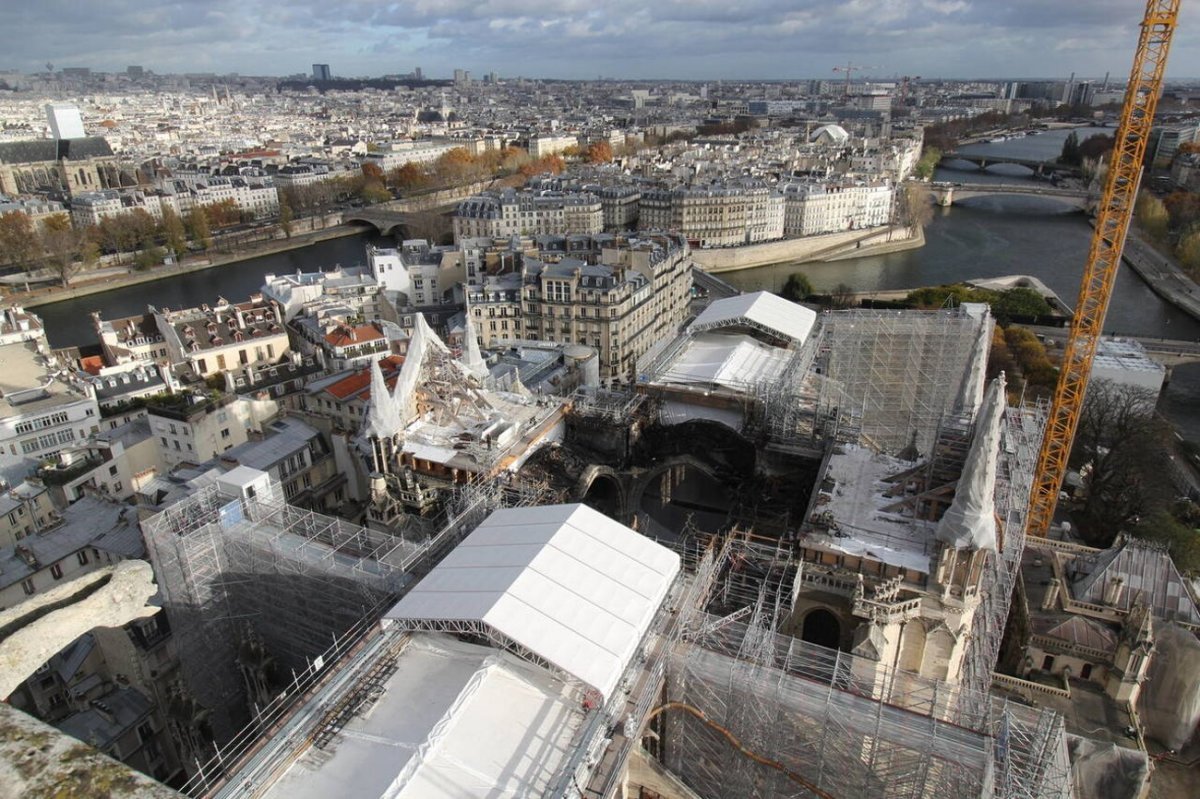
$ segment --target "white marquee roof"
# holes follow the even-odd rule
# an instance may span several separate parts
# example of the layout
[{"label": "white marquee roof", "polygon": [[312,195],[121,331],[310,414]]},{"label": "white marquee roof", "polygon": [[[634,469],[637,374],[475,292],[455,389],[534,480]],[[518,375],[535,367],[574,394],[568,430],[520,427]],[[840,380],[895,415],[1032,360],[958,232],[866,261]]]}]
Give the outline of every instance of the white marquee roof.
[{"label": "white marquee roof", "polygon": [[790,339],[801,345],[805,342],[817,319],[817,314],[813,310],[789,301],[768,292],[762,291],[713,301],[692,323],[689,329],[694,333],[720,328],[740,325],[763,328],[783,338]]},{"label": "white marquee roof", "polygon": [[385,615],[395,622],[479,622],[608,697],[612,695],[680,569],[678,555],[583,504],[497,509]]},{"label": "white marquee roof", "polygon": [[691,339],[682,353],[664,370],[661,379],[666,382],[684,384],[717,385],[733,389],[746,389],[778,379],[787,366],[789,351],[765,344],[747,335],[704,333]]}]

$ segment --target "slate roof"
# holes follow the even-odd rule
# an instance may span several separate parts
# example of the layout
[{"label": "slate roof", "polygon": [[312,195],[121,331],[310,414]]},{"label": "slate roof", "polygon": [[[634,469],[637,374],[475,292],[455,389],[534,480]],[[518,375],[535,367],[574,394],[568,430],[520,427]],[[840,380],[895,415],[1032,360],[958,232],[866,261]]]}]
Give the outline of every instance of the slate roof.
[{"label": "slate roof", "polygon": [[1128,612],[1139,594],[1143,596],[1157,618],[1165,620],[1177,620],[1200,625],[1200,613],[1190,595],[1186,584],[1164,547],[1129,538],[1090,559],[1077,558],[1076,564],[1087,573],[1075,580],[1072,586],[1072,595],[1077,600],[1102,605],[1106,587],[1117,578],[1123,579],[1124,588],[1117,606]]},{"label": "slate roof", "polygon": [[80,160],[92,158],[113,157],[114,153],[107,141],[101,137],[85,137],[85,138],[65,140],[41,139],[6,142],[0,142],[0,163],[15,164],[47,162],[61,159]]}]

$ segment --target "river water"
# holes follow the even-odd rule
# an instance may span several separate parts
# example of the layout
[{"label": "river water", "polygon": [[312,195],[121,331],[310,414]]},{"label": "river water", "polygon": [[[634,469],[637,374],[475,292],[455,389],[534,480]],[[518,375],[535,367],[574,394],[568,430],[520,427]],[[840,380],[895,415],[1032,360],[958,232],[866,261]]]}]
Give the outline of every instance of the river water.
[{"label": "river water", "polygon": [[[803,271],[817,290],[829,290],[843,282],[858,291],[901,289],[1021,273],[1039,278],[1069,304],[1074,305],[1092,231],[1084,219],[1050,198],[993,196],[973,199],[947,209],[936,208],[934,221],[925,230],[927,245],[921,249],[823,264],[780,264],[721,275],[723,279],[745,290],[778,290],[792,272]],[[218,295],[237,301],[262,286],[264,274],[363,264],[365,245],[379,237],[364,235],[334,239],[284,253],[269,255],[194,273],[36,308],[46,323],[50,342],[55,348],[95,342],[89,312],[99,309],[107,319],[145,312],[147,304],[177,308],[213,301]],[[1105,327],[1109,332],[1192,340],[1200,339],[1200,323],[1161,300],[1127,267],[1120,271]],[[1160,403],[1161,410],[1190,438],[1200,439],[1200,370],[1200,364],[1178,368]],[[999,143],[986,143],[962,148],[967,152],[1026,158],[1054,158],[1069,131],[1059,130]],[[1029,178],[1028,169],[999,165],[986,171],[939,169],[934,179],[956,182],[1012,182]],[[1101,130],[1080,129],[1081,139]]]}]

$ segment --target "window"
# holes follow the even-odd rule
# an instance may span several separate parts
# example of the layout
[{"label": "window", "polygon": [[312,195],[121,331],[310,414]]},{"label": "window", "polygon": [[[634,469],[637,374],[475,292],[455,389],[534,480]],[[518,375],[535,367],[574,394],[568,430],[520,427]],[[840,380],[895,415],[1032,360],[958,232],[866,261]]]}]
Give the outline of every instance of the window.
[{"label": "window", "polygon": [[55,579],[62,579],[63,574],[61,563],[57,563],[52,565],[50,569],[51,576]]},{"label": "window", "polygon": [[79,565],[83,566],[88,564],[88,555],[87,550],[80,550],[77,554],[77,560]]},{"label": "window", "polygon": [[116,465],[112,465],[109,469],[109,474],[110,476],[114,476],[118,473],[118,469]]},{"label": "window", "polygon": [[33,595],[36,591],[32,578],[26,579],[22,582],[22,587],[26,595]]},{"label": "window", "polygon": [[220,435],[222,439],[228,439],[231,434],[229,428],[225,428],[220,431]]}]

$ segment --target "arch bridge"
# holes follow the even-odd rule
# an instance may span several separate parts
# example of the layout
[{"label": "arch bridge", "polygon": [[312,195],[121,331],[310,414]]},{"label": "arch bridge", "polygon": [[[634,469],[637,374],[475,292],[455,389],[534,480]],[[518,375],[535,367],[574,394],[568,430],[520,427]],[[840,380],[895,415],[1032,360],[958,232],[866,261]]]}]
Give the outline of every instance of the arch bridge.
[{"label": "arch bridge", "polygon": [[345,212],[342,220],[344,224],[357,223],[371,225],[382,235],[393,235],[398,229],[407,227],[410,222],[410,214],[407,212],[382,208],[364,208]]},{"label": "arch bridge", "polygon": [[1086,190],[1058,187],[1042,183],[994,184],[981,183],[959,184],[942,182],[931,184],[930,190],[935,203],[944,207],[952,205],[956,202],[978,197],[1000,195],[1011,195],[1045,197],[1062,201],[1080,211],[1087,211],[1094,202]]},{"label": "arch bridge", "polygon": [[1066,175],[1081,175],[1081,168],[1060,163],[1055,160],[1034,159],[993,155],[982,155],[956,152],[952,151],[942,155],[939,165],[952,169],[956,168],[950,163],[957,161],[973,164],[981,171],[985,171],[991,166],[1002,164],[1018,165],[1030,169],[1038,178],[1056,173]]}]

